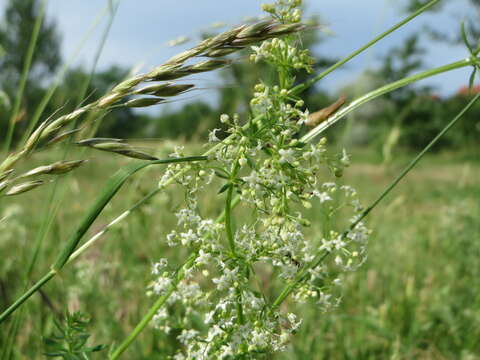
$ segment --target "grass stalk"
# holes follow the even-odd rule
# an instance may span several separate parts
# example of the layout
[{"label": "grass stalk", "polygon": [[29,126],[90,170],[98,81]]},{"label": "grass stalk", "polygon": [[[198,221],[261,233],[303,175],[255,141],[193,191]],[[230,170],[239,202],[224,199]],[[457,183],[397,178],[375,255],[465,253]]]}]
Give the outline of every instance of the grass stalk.
[{"label": "grass stalk", "polygon": [[39,34],[45,15],[46,6],[47,0],[42,0],[40,7],[40,11],[38,16],[35,21],[34,26],[24,62],[21,76],[16,95],[14,104],[9,121],[4,147],[5,153],[8,153],[13,139],[16,121],[20,108],[26,84],[29,75],[33,57]]},{"label": "grass stalk", "polygon": [[310,141],[348,114],[364,104],[393,91],[424,79],[450,71],[474,65],[474,59],[470,58],[458,61],[409,76],[376,89],[360,97],[352,102],[347,106],[341,109],[325,121],[321,123],[302,137],[302,141],[306,142]]}]

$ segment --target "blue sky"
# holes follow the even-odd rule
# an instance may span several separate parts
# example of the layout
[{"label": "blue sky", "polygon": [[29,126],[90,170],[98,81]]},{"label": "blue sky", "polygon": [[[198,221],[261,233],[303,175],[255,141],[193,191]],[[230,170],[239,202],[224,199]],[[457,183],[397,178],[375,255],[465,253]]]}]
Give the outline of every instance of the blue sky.
[{"label": "blue sky", "polygon": [[[180,0],[175,2],[163,0],[121,0],[116,17],[99,62],[100,70],[116,63],[126,67],[141,66],[144,71],[161,63],[169,57],[193,44],[189,43],[180,47],[170,48],[165,43],[182,35],[195,37],[202,29],[206,29],[214,23],[221,21],[230,26],[241,23],[244,17],[261,15],[260,6],[263,1],[253,0]],[[348,54],[394,23],[400,20],[402,16],[399,10],[406,0],[305,0],[308,14],[318,14],[328,26],[332,33],[322,45],[316,49],[316,53],[340,57]],[[367,67],[374,67],[378,62],[378,57],[396,45],[400,45],[405,37],[416,31],[422,31],[422,27],[426,22],[453,34],[458,32],[460,20],[468,9],[466,0],[449,1],[442,13],[433,15],[425,14],[350,63],[342,70],[325,79],[321,86],[334,91],[351,82]],[[48,16],[57,22],[62,38],[62,50],[65,61],[70,59],[84,36],[105,7],[107,1],[63,0],[48,0]],[[467,52],[461,47],[452,47],[436,43],[427,45],[428,51],[427,65],[437,66],[467,57]],[[459,70],[425,82],[436,86],[441,94],[451,94],[467,82],[468,71]],[[107,19],[103,17],[101,22],[92,32],[74,63],[88,66],[92,61]],[[216,79],[213,75],[206,78],[210,85]],[[7,0],[0,0],[0,8],[4,7]]]}]

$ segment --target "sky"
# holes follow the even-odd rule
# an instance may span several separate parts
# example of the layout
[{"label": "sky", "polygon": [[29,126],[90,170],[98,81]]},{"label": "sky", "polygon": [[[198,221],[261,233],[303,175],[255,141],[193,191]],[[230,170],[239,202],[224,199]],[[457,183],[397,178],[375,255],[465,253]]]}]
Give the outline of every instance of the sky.
[{"label": "sky", "polygon": [[[180,0],[176,1],[156,0],[121,0],[98,64],[98,69],[105,69],[114,64],[145,71],[160,64],[171,56],[195,44],[195,42],[172,48],[167,46],[168,41],[184,35],[196,39],[201,31],[211,29],[212,24],[222,22],[227,24],[222,30],[241,23],[244,17],[261,15],[260,5],[265,1],[253,0]],[[399,11],[407,0],[304,0],[307,15],[319,15],[330,33],[319,47],[314,49],[316,53],[340,58],[355,50],[405,16]],[[47,17],[56,22],[62,39],[62,52],[64,60],[74,65],[91,66],[108,19],[106,15],[108,0],[48,0]],[[424,24],[429,24],[454,34],[458,33],[462,16],[468,11],[467,0],[448,1],[441,13],[422,15],[348,64],[340,71],[335,72],[323,80],[320,86],[333,92],[352,82],[367,68],[373,68],[378,65],[380,56],[395,46],[400,46],[405,38],[414,32],[422,31]],[[456,47],[425,41],[424,44],[428,50],[426,62],[430,68],[465,58],[468,54],[463,47]],[[423,82],[435,86],[439,94],[446,95],[456,92],[458,88],[468,82],[468,70],[458,70]],[[216,75],[204,75],[201,79],[214,94]],[[4,8],[8,0],[0,0],[0,11]]]}]

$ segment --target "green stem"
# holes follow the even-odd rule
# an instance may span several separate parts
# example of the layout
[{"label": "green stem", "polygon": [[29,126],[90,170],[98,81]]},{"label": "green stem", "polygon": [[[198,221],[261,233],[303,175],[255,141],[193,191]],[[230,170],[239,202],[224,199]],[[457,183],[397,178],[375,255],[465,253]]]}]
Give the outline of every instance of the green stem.
[{"label": "green stem", "polygon": [[234,185],[230,184],[229,188],[228,188],[226,196],[225,213],[225,230],[230,248],[234,256],[236,257],[235,245],[232,227],[231,221],[231,217],[232,201]]},{"label": "green stem", "polygon": [[291,90],[291,94],[298,94],[304,91],[315,84],[317,82],[358,55],[369,48],[373,45],[387,36],[412,20],[436,4],[440,2],[440,0],[433,0],[428,3],[416,11],[406,18],[376,37],[372,40],[360,48],[341,60],[336,63],[320,74],[304,83],[297,86]]},{"label": "green stem", "polygon": [[426,78],[457,69],[473,65],[475,61],[471,58],[468,58],[429,70],[404,78],[381,87],[370,92],[353,101],[347,106],[343,108],[302,137],[302,141],[306,142],[310,141],[342,118],[362,105],[383,95]]},{"label": "green stem", "polygon": [[235,187],[234,185],[235,179],[239,170],[239,164],[237,160],[233,166],[232,172],[230,178],[230,185],[227,190],[225,206],[225,214],[224,218],[225,224],[225,230],[231,251],[236,259],[238,257],[236,253],[235,246],[231,216],[232,204],[233,192]]},{"label": "green stem", "polygon": [[45,275],[39,280],[27,291],[0,315],[0,324],[12,313],[18,308],[31,296],[43,286],[51,279],[56,275],[56,271],[52,269]]},{"label": "green stem", "polygon": [[[234,186],[234,181],[239,169],[239,165],[237,160],[234,166],[232,173],[231,179],[231,183],[227,191],[224,215],[225,226],[225,230],[229,244],[231,250],[234,257],[238,259],[238,255],[236,252],[235,242],[233,232],[233,228],[231,219],[232,201]],[[237,301],[236,306],[238,317],[238,324],[244,324],[244,319],[242,301],[242,296],[240,288],[236,286],[235,291],[237,297]]]},{"label": "green stem", "polygon": [[122,343],[118,347],[112,354],[109,359],[112,360],[118,359],[123,352],[127,349],[136,338],[149,323],[154,316],[158,311],[165,303],[174,291],[180,282],[185,277],[185,273],[187,269],[191,268],[194,264],[197,257],[197,253],[192,253],[188,259],[186,263],[185,263],[177,269],[175,276],[169,288],[164,295],[160,296],[147,313],[141,320],[134,329]]},{"label": "green stem", "polygon": [[[345,239],[348,234],[355,229],[355,228],[395,187],[414,167],[429,150],[437,143],[439,139],[443,137],[463,116],[480,98],[480,93],[478,93],[460,112],[457,116],[446,125],[435,137],[384,190],[372,204],[363,211],[355,222],[351,224],[349,228],[342,233],[342,239]],[[277,309],[290,294],[308,275],[310,270],[318,266],[331,252],[326,251],[324,252],[319,252],[312,261],[299,272],[293,281],[284,288],[276,299],[272,304],[271,311]]]},{"label": "green stem", "polygon": [[38,38],[39,33],[43,22],[47,0],[43,0],[41,4],[39,15],[36,19],[27,51],[24,63],[20,81],[17,91],[14,104],[9,122],[4,148],[5,152],[9,151],[12,141],[16,122],[16,118],[19,112],[20,107],[31,66],[34,53]]}]

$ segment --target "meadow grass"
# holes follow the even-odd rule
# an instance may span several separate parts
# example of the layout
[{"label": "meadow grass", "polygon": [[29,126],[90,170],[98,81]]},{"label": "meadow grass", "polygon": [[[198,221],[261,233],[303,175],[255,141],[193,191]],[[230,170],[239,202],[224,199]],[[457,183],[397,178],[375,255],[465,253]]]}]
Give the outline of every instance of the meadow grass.
[{"label": "meadow grass", "polygon": [[[368,261],[346,279],[342,303],[334,311],[325,313],[312,304],[297,305],[305,321],[285,354],[277,355],[281,359],[372,359],[391,358],[452,359],[459,358],[474,359],[480,356],[478,340],[480,336],[480,302],[478,280],[480,246],[479,205],[480,185],[480,163],[466,159],[460,154],[432,155],[395,190],[377,212],[372,212],[368,225],[374,229],[371,242]],[[49,336],[52,330],[51,311],[60,316],[66,307],[88,313],[92,318],[91,331],[94,343],[123,338],[146,312],[151,300],[143,295],[151,279],[149,273],[151,261],[166,255],[181,262],[189,254],[173,251],[163,241],[166,231],[175,224],[174,212],[181,205],[183,196],[178,189],[171,189],[131,216],[131,220],[112,230],[109,237],[88,252],[54,282],[47,285],[41,295],[34,297],[28,305],[29,316],[17,341],[16,358],[36,358],[43,347],[41,336]],[[38,265],[39,270],[47,267],[54,259],[62,243],[86,208],[97,195],[97,191],[111,172],[124,163],[124,159],[95,153],[95,157],[69,180],[67,199],[74,199],[62,206],[53,227],[52,239],[42,251]],[[355,164],[346,171],[350,182],[362,195],[362,200],[367,203],[374,199],[379,187],[384,187],[403,164],[401,157],[387,168],[375,163],[376,154],[360,149]],[[24,250],[29,240],[13,233],[2,237],[1,253],[14,252],[19,255],[1,263],[3,308],[22,290],[21,283],[15,280],[30,255]],[[153,184],[160,171],[153,168],[129,183],[129,191],[121,193],[106,210],[105,216],[92,227],[92,234],[118,213],[115,209],[124,208],[144,195]],[[140,335],[139,341],[133,343],[126,356],[145,359],[168,353],[178,345],[173,335],[167,337],[154,329]],[[35,209],[40,208],[48,193],[32,192],[19,199],[15,222],[20,230],[39,227],[42,217]],[[204,195],[205,211],[214,215],[221,210],[221,204],[210,201],[216,194],[211,192]],[[33,159],[41,163],[59,156],[55,151],[40,153]],[[314,206],[310,215],[313,224],[322,222]],[[309,231],[318,231],[314,224]],[[4,213],[13,210],[6,206]]]}]

